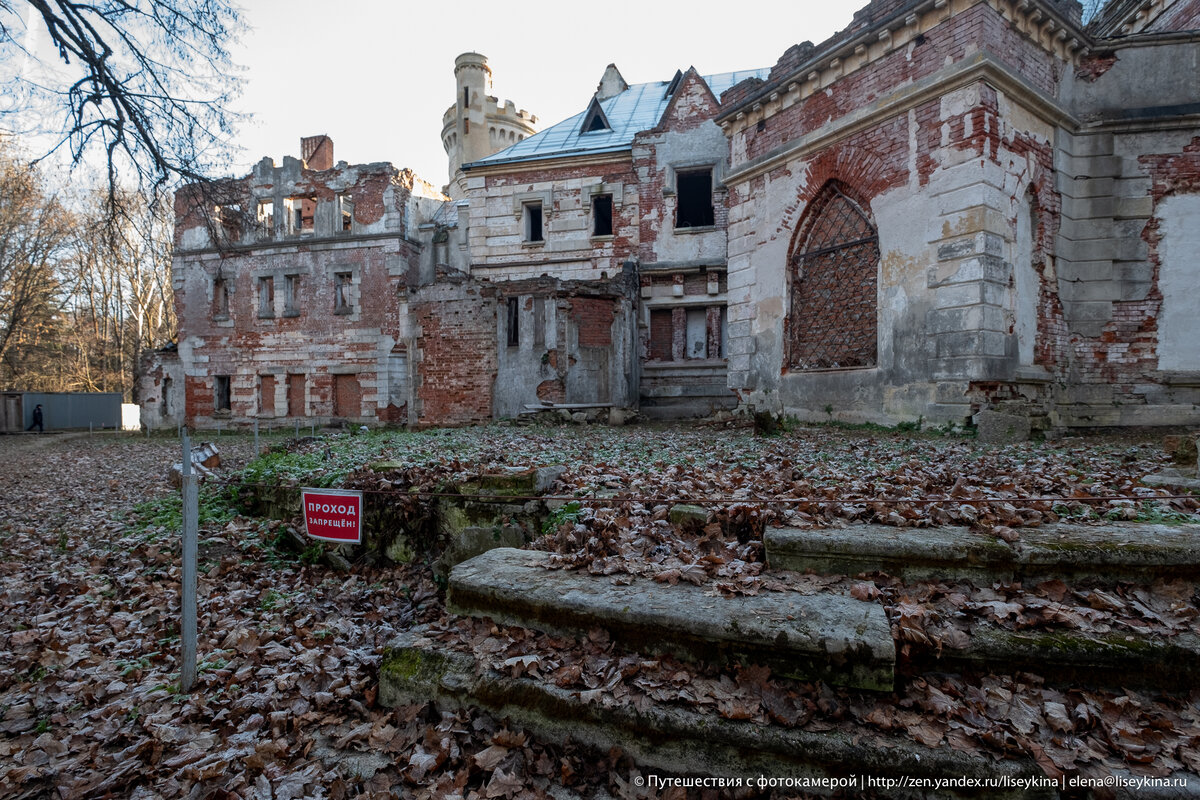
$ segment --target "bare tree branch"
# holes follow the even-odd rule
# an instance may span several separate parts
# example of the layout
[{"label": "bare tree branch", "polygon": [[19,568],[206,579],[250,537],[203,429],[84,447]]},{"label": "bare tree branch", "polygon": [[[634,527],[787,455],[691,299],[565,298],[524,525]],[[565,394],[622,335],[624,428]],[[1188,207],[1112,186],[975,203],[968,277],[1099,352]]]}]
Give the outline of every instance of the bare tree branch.
[{"label": "bare tree branch", "polygon": [[[240,22],[236,9],[226,0],[100,0],[90,3],[65,0],[0,0],[0,63],[0,73],[17,105],[0,113],[0,122],[12,130],[53,136],[48,152],[66,148],[73,166],[96,154],[103,160],[112,199],[125,176],[153,197],[170,181],[199,182],[226,169],[235,118],[228,106],[237,93],[237,69],[231,64],[227,49]],[[53,64],[21,39],[39,25],[54,49]],[[49,116],[38,121],[41,111]]]}]

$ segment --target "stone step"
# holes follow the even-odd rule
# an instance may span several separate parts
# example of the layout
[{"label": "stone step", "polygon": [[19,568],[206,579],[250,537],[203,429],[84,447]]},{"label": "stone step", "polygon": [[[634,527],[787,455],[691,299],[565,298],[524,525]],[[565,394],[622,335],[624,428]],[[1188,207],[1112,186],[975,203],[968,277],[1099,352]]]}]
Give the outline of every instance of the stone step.
[{"label": "stone step", "polygon": [[[646,771],[704,778],[727,778],[751,782],[751,788],[782,788],[807,794],[901,798],[981,797],[978,789],[915,787],[916,781],[969,778],[992,779],[998,786],[982,793],[988,798],[1056,798],[1055,789],[1021,784],[1046,777],[1031,759],[1019,756],[998,761],[985,754],[964,753],[947,747],[928,748],[907,738],[873,732],[857,737],[841,731],[815,732],[736,721],[663,704],[641,709],[598,701],[586,702],[579,693],[527,677],[513,678],[490,669],[479,669],[473,657],[438,646],[415,630],[398,638],[384,653],[380,669],[379,704],[389,707],[432,702],[443,711],[477,708],[555,743],[569,739],[604,753],[618,747]],[[839,789],[794,783],[820,779],[851,781]],[[893,781],[893,785],[865,788],[865,776]]]},{"label": "stone step", "polygon": [[1039,675],[1052,685],[1073,687],[1139,688],[1177,691],[1200,685],[1200,637],[1190,632],[1169,637],[1115,630],[1104,634],[1092,634],[1071,630],[1011,630],[989,623],[980,623],[973,628],[968,646],[960,650],[943,648],[940,653],[933,648],[915,650],[903,668],[906,673],[975,671],[1011,674],[1018,671],[1027,671]]},{"label": "stone step", "polygon": [[607,630],[614,641],[629,649],[649,653],[660,652],[717,663],[741,660],[764,664],[778,674],[799,679],[820,679],[834,685],[888,691],[893,687],[895,649],[889,623],[881,605],[834,594],[808,596],[781,592],[730,598],[709,594],[709,588],[682,583],[674,587],[637,577],[627,586],[583,572],[545,569],[549,554],[500,547],[456,566],[450,574],[447,604],[450,611],[557,634],[576,635],[598,627]]},{"label": "stone step", "polygon": [[840,528],[810,529],[779,528],[766,530],[764,541],[768,563],[772,568],[846,575],[881,572],[907,580],[965,580],[983,584],[1053,578],[1072,578],[1101,582],[1136,581],[1200,575],[1200,525],[1168,525],[1129,523],[1089,526],[1065,523],[1017,530],[1019,541],[1010,544],[993,535],[960,527],[908,528],[861,524]]}]

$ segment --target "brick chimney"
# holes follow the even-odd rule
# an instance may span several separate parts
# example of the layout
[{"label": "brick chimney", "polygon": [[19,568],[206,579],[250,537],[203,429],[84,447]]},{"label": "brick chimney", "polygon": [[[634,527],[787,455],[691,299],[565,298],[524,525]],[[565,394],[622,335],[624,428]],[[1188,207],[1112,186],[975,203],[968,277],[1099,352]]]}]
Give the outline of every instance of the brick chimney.
[{"label": "brick chimney", "polygon": [[332,168],[334,164],[333,151],[333,142],[326,134],[301,138],[301,157],[309,169],[318,170],[327,170]]}]

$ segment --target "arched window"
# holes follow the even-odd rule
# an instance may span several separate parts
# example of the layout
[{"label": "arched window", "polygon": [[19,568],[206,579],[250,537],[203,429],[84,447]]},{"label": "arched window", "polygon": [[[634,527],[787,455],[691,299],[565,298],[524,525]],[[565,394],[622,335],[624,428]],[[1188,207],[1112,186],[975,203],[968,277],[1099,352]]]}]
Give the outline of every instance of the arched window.
[{"label": "arched window", "polygon": [[806,370],[871,367],[877,363],[877,272],[880,256],[877,232],[867,212],[844,192],[844,187],[832,181],[824,186],[808,207],[789,263],[791,294],[788,341],[788,364],[792,369]]}]

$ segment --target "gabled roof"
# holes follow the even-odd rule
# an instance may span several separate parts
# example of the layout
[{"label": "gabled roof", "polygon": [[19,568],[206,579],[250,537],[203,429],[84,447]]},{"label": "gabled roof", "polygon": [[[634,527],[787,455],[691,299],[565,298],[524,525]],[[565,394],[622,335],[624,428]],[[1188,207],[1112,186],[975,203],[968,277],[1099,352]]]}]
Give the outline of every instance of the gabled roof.
[{"label": "gabled roof", "polygon": [[[665,93],[672,80],[633,85],[619,94],[599,102],[611,129],[583,133],[583,121],[593,103],[579,113],[488,157],[463,166],[465,168],[548,159],[568,156],[600,154],[630,149],[634,136],[657,125],[671,97]],[[703,76],[716,98],[736,83],[751,77],[768,78],[770,68]]]}]

